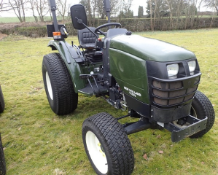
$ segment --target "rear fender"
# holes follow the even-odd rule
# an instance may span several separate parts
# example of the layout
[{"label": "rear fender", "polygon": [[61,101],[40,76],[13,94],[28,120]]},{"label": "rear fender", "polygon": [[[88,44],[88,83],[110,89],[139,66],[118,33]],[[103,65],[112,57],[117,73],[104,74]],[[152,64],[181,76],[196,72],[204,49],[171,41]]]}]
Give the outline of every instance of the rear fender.
[{"label": "rear fender", "polygon": [[76,52],[76,51],[72,49],[71,52],[69,50],[71,46],[67,43],[64,41],[57,41],[51,40],[48,44],[48,46],[52,48],[52,50],[58,50],[59,54],[60,52],[61,57],[63,60],[71,76],[72,82],[73,80],[74,88],[75,92],[78,93],[78,90],[84,88],[85,86],[85,82],[78,76],[82,73],[79,64],[75,61],[74,57],[73,59],[74,53],[72,52]]}]

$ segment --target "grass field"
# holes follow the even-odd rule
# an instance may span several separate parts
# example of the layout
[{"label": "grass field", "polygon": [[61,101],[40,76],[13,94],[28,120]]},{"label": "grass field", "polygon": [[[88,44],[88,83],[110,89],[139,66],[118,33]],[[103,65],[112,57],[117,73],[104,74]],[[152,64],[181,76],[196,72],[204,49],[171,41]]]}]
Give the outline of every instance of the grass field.
[{"label": "grass field", "polygon": [[[15,23],[19,22],[19,19],[16,17],[0,17],[0,23]],[[35,21],[34,17],[26,17],[26,22],[35,22]],[[214,17],[212,18],[217,18],[217,16],[205,15],[203,16],[201,15],[198,17],[203,18],[209,18]],[[43,19],[46,21],[51,21],[51,18],[48,16],[47,16]],[[60,17],[56,17],[59,19],[57,20],[62,20],[62,18]],[[181,18],[186,18],[185,16],[181,16]],[[150,19],[148,18],[139,18],[142,19]],[[134,18],[126,18],[127,19],[132,19]],[[170,17],[166,17],[164,18],[168,18]],[[135,18],[134,19],[137,19],[137,17]],[[197,16],[196,17],[197,19]],[[67,20],[67,17],[66,18]]]},{"label": "grass field", "polygon": [[[8,175],[31,175],[52,174],[59,175],[63,174],[78,175],[90,175],[95,174],[85,154],[82,141],[81,130],[83,121],[89,116],[104,111],[109,113],[116,117],[124,115],[127,113],[115,109],[100,98],[79,96],[79,102],[78,107],[74,113],[66,116],[58,116],[53,113],[50,108],[45,94],[41,72],[42,56],[51,52],[50,48],[46,47],[50,38],[43,38],[33,39],[20,36],[9,36],[0,41],[0,83],[2,87],[5,99],[6,107],[4,113],[0,114],[0,131],[2,135],[7,167]],[[193,139],[187,138],[178,143],[172,143],[170,133],[165,130],[153,130],[149,129],[129,136],[134,151],[135,163],[134,175],[155,174],[182,174],[193,174],[197,175],[206,174],[218,174],[218,121],[216,120],[213,129],[200,139]],[[212,29],[208,30],[175,31],[165,32],[153,32],[137,33],[143,36],[150,37],[166,41],[181,46],[194,52],[198,59],[203,74],[199,90],[206,94],[212,102],[216,113],[218,112],[218,29]],[[77,37],[69,37],[68,41],[74,40],[75,44],[77,41]],[[145,153],[148,158],[147,160],[142,157]],[[125,121],[134,120],[130,118]],[[160,155],[159,151],[164,151]]]},{"label": "grass field", "polygon": [[[0,23],[15,23],[20,22],[18,18],[16,17],[0,17]],[[26,17],[26,22],[35,22],[35,21],[34,17]],[[51,17],[47,16],[43,19],[46,21],[51,21]],[[58,20],[61,20],[63,18],[59,17],[58,16]]]}]

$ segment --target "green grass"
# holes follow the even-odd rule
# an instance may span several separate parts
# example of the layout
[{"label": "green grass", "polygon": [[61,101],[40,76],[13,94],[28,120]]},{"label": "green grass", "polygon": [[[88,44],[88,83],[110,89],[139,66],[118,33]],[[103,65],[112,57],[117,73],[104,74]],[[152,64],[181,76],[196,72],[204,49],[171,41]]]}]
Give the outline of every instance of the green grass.
[{"label": "green grass", "polygon": [[[77,110],[72,114],[65,116],[57,116],[50,109],[43,86],[41,71],[42,56],[51,52],[50,48],[46,47],[49,40],[48,38],[43,38],[33,39],[20,36],[10,36],[0,41],[0,80],[5,98],[6,108],[4,113],[0,114],[0,131],[2,135],[3,142],[7,166],[8,175],[20,174],[23,175],[59,174],[86,175],[95,174],[88,160],[84,151],[81,134],[82,122],[89,116],[104,111],[109,113],[116,117],[124,115],[127,113],[115,109],[100,98],[79,96],[79,102]],[[149,129],[129,136],[134,151],[135,163],[134,175],[155,174],[194,174],[198,175],[205,174],[218,174],[218,123],[216,119],[213,129],[200,139],[185,139],[178,143],[172,143],[170,133],[165,130],[153,130]],[[174,31],[166,32],[154,32],[138,33],[141,35],[166,41],[181,46],[194,52],[197,57],[201,67],[202,75],[201,83],[199,89],[208,96],[214,106],[215,112],[218,113],[218,54],[217,50],[218,44],[218,29],[213,29],[209,30]],[[72,39],[77,43],[77,37],[72,37],[68,39],[69,43]],[[143,157],[144,153],[149,157],[146,161]],[[124,121],[132,121],[133,119],[127,119]],[[163,154],[157,152],[161,150]]]},{"label": "green grass", "polygon": [[[0,17],[0,23],[15,23],[20,22],[18,18],[16,17]],[[34,17],[26,17],[26,22],[35,22],[35,21]],[[51,21],[51,18],[48,16],[47,16],[43,19],[46,21]],[[63,19],[61,17],[57,17],[59,21],[60,20]]]},{"label": "green grass", "polygon": [[[0,23],[13,23],[20,22],[18,18],[16,17],[0,17]],[[199,15],[199,18],[209,18],[214,17],[212,18],[217,18],[217,16],[207,15]],[[34,17],[26,17],[26,22],[35,22],[35,21]],[[51,21],[51,18],[48,16],[47,16],[43,19],[46,21]],[[124,18],[127,19],[151,19],[149,18],[139,18],[135,17],[137,18]],[[57,16],[58,20],[62,20],[62,19],[59,15],[58,18]],[[179,18],[186,18],[186,16],[182,16]],[[162,17],[165,18],[170,18],[168,17]],[[66,16],[65,18],[67,19],[68,17]],[[172,18],[176,18],[178,17],[174,17]],[[196,18],[198,17],[196,16],[195,16]],[[101,20],[100,18],[99,20]]]}]

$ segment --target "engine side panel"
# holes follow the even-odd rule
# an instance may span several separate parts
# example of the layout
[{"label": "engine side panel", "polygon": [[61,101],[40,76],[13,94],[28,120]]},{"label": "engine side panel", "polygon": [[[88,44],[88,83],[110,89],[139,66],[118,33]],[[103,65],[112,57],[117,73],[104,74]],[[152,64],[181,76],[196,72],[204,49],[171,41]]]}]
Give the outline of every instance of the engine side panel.
[{"label": "engine side panel", "polygon": [[110,48],[109,51],[110,61],[109,59],[110,72],[116,80],[119,85],[124,92],[137,99],[147,104],[149,104],[149,95],[147,73],[146,66],[146,62],[143,60],[135,56],[122,51],[116,49]]}]

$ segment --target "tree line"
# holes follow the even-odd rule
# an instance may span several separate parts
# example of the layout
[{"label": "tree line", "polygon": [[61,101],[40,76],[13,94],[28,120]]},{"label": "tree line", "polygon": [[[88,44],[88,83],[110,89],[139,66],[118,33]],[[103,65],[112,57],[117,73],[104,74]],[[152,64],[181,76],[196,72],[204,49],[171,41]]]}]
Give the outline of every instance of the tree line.
[{"label": "tree line", "polygon": [[[16,15],[20,22],[26,22],[26,12],[29,11],[31,12],[33,17],[34,17],[36,23],[37,22],[39,21],[44,22],[45,20],[45,16],[50,16],[51,18],[51,14],[48,3],[48,0],[8,0],[8,2],[4,2],[4,0],[0,0],[0,12],[2,12],[6,11],[14,13]],[[56,0],[57,5],[58,9],[57,7],[58,16],[62,16],[61,17],[63,21],[67,15],[68,10],[67,1],[68,0]]]},{"label": "tree line", "polygon": [[[197,15],[203,3],[205,6],[215,10],[218,16],[218,0],[146,0],[146,7],[140,6],[138,8],[138,18],[144,18],[142,17],[150,18],[151,26],[154,26],[154,22],[157,20],[160,20],[164,17],[168,17],[172,21],[170,25],[174,25],[175,17],[178,23],[180,17],[193,18]],[[4,0],[0,0],[0,12],[6,11],[10,11],[16,15],[20,22],[26,22],[26,12],[30,11],[36,22],[41,21],[45,21],[45,16],[51,16],[51,14],[48,3],[48,0],[8,0],[8,3]],[[111,13],[112,17],[119,18],[133,18],[133,12],[131,9],[133,0],[110,0],[111,6]],[[97,18],[100,19],[105,19],[105,15],[103,5],[103,0],[80,0],[80,3],[84,5],[87,13],[88,21],[91,22]],[[57,14],[64,20],[69,14],[70,5],[67,0],[56,0],[57,6]]]},{"label": "tree line", "polygon": [[185,17],[186,21],[186,23],[188,19],[192,24],[194,21],[194,19],[199,17],[199,13],[201,6],[202,8],[202,3],[207,7],[216,10],[218,16],[218,0],[148,0],[147,2],[147,6],[146,11],[150,20],[151,24],[150,25],[152,30],[154,30],[155,25],[155,21],[159,21],[164,17],[169,17],[170,21],[171,28],[173,28],[179,24],[180,20],[180,19]]}]

